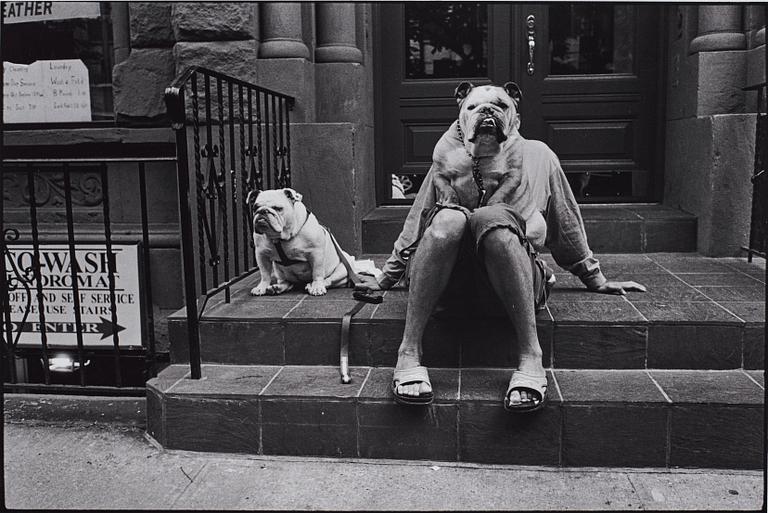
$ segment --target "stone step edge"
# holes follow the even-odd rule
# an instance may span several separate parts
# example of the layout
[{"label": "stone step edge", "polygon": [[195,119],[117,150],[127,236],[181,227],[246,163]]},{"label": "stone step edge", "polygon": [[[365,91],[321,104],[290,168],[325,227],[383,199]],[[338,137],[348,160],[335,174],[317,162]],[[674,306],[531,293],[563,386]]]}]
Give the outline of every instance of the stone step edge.
[{"label": "stone step edge", "polygon": [[[672,403],[664,401],[607,403],[593,400],[590,404],[555,400],[537,413],[512,415],[500,406],[508,372],[482,371],[482,385],[475,397],[453,402],[444,400],[445,381],[451,377],[434,368],[431,372],[438,400],[428,407],[405,407],[394,404],[387,386],[392,370],[381,368],[378,376],[371,378],[373,369],[352,368],[354,378],[385,386],[368,397],[262,395],[218,397],[205,394],[205,380],[185,380],[183,369],[175,368],[147,386],[147,433],[168,449],[259,454],[450,461],[545,466],[744,468],[760,468],[763,463],[764,428],[762,394],[749,396],[754,403]],[[253,366],[210,366],[203,371],[232,371],[234,367],[242,368],[233,375],[274,383],[285,376],[284,384],[291,385],[291,372],[303,369],[273,367],[275,374],[260,375]],[[338,382],[335,367],[315,367],[310,369],[313,386],[346,387]],[[741,373],[715,371],[732,379],[724,386],[732,391],[752,382]],[[234,387],[241,380],[229,379]],[[671,371],[679,376],[686,371]]]},{"label": "stone step edge", "polygon": [[[713,370],[666,369],[574,369],[546,368],[549,384],[549,401],[572,404],[597,404],[746,405],[762,407],[765,392],[764,371],[739,369]],[[175,363],[147,382],[147,387],[165,395],[228,398],[247,398],[336,401],[393,401],[391,391],[382,389],[379,382],[385,379],[388,385],[394,369],[390,367],[351,366],[350,371],[353,381],[349,384],[341,384],[338,367],[323,365],[256,365],[202,364],[203,376],[200,381],[190,379],[189,365]],[[429,369],[436,393],[434,403],[451,404],[463,402],[499,402],[513,369],[498,367],[483,367],[461,368],[434,367]],[[637,387],[647,387],[645,391],[632,390],[629,398],[619,395],[588,399],[564,397],[562,388],[574,386],[573,377],[588,376],[593,386],[596,380],[619,382],[625,380]],[[266,393],[284,370],[295,375],[303,373],[314,378],[310,386],[319,384],[315,380],[322,380],[334,393],[293,393],[282,391]],[[217,390],[211,383],[230,383],[257,376],[270,378],[257,381],[263,386],[257,391],[247,392],[221,388]],[[463,397],[461,379],[465,374],[476,380],[479,375],[491,376],[486,391],[472,391],[468,397]],[[727,380],[729,393],[738,392],[746,394],[748,401],[740,402],[705,387],[717,383],[718,378]],[[495,385],[501,385],[499,398],[489,394]],[[377,395],[361,395],[367,386],[373,387]],[[694,386],[700,386],[704,389],[692,397]],[[174,391],[176,386],[185,381],[190,385]],[[681,382],[687,387],[677,396]],[[452,387],[456,392],[447,393],[444,389]],[[645,393],[645,398],[636,397]],[[477,388],[476,384],[469,384],[473,388]],[[356,390],[354,395],[347,393]]]},{"label": "stone step edge", "polygon": [[[763,369],[762,324],[745,323],[733,324],[690,324],[664,323],[634,324],[621,322],[600,324],[588,323],[566,323],[538,320],[537,325],[546,367],[569,368],[577,367],[602,369],[621,368],[716,369]],[[217,363],[333,365],[338,361],[340,321],[281,320],[274,322],[227,322],[229,337],[223,340],[216,336],[220,321],[203,322],[201,342],[203,361]],[[497,344],[503,334],[500,323],[488,323],[477,335],[482,341],[472,346],[460,342],[462,331],[438,352],[446,329],[445,320],[428,325],[424,343],[430,364],[444,367],[493,365],[493,361],[503,361],[508,368],[516,360]],[[389,364],[394,361],[404,322],[358,320],[353,323],[350,348],[351,364],[376,366]],[[171,356],[173,362],[188,362],[188,345],[186,339],[186,320],[168,322]],[[585,346],[581,341],[594,339],[594,344]],[[689,332],[698,334],[696,339],[688,339]]]}]

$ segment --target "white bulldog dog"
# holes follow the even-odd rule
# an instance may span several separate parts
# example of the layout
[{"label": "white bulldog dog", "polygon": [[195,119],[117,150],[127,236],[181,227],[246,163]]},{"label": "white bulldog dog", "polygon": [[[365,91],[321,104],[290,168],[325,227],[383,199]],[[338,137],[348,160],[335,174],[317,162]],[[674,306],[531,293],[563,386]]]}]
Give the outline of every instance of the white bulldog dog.
[{"label": "white bulldog dog", "polygon": [[[328,288],[345,287],[348,281],[347,271],[334,247],[330,234],[302,202],[302,195],[292,188],[249,192],[246,202],[250,206],[253,219],[255,254],[261,277],[260,283],[249,292],[256,296],[280,294],[293,289],[295,285],[305,284],[306,291],[312,295],[325,295]],[[353,257],[342,251],[355,270],[369,261],[356,261]]]}]

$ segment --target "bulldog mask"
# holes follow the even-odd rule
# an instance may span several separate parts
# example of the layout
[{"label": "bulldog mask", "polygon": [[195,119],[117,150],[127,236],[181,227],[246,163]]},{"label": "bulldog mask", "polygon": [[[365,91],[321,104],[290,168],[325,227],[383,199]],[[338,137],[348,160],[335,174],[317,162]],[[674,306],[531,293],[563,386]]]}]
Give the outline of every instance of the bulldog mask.
[{"label": "bulldog mask", "polygon": [[460,109],[456,129],[452,127],[437,144],[433,153],[433,176],[437,203],[455,208],[474,209],[481,206],[501,202],[511,203],[518,196],[523,195],[525,188],[521,186],[521,149],[522,139],[519,134],[520,119],[518,105],[522,97],[519,87],[511,81],[501,86],[486,85],[476,87],[467,82],[462,82],[456,89],[455,96]]},{"label": "bulldog mask", "polygon": [[508,82],[501,87],[489,85],[475,87],[470,82],[462,82],[456,89],[455,96],[460,108],[458,121],[467,150],[475,157],[483,157],[497,154],[500,150],[500,145],[517,133],[520,125],[520,118],[517,107],[522,97],[519,87],[513,82]]}]

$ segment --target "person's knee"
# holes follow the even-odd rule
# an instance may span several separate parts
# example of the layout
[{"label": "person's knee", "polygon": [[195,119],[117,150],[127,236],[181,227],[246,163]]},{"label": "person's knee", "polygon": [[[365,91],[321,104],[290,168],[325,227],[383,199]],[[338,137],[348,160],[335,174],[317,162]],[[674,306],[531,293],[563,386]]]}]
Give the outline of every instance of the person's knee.
[{"label": "person's knee", "polygon": [[466,216],[461,211],[450,209],[443,209],[436,213],[425,235],[428,233],[432,238],[440,240],[456,240],[460,239],[464,232],[467,222]]},{"label": "person's knee", "polygon": [[497,204],[483,206],[476,209],[472,212],[473,222],[476,218],[479,221],[485,221],[495,219],[500,216],[505,217],[506,208],[504,204],[497,203]]},{"label": "person's knee", "polygon": [[509,214],[504,205],[500,204],[494,204],[477,208],[472,213],[470,221],[470,226],[474,234],[475,233],[487,226],[501,224],[509,222]]},{"label": "person's knee", "polygon": [[483,252],[489,256],[496,256],[505,258],[524,257],[527,255],[519,236],[513,230],[508,227],[501,226],[490,230],[486,233],[481,242],[482,246]]}]

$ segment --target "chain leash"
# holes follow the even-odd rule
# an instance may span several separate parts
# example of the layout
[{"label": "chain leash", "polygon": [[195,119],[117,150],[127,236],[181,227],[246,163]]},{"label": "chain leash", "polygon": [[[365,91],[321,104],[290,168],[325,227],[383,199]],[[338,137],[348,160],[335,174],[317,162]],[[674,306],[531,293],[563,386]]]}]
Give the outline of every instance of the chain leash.
[{"label": "chain leash", "polygon": [[484,185],[482,176],[479,169],[480,165],[480,157],[473,156],[466,148],[464,144],[464,139],[462,130],[461,130],[459,121],[457,120],[456,128],[463,147],[467,155],[472,161],[472,175],[478,191],[479,197],[477,208],[483,205],[485,200],[486,192]]}]

